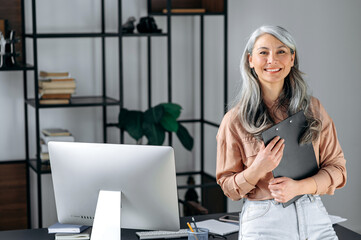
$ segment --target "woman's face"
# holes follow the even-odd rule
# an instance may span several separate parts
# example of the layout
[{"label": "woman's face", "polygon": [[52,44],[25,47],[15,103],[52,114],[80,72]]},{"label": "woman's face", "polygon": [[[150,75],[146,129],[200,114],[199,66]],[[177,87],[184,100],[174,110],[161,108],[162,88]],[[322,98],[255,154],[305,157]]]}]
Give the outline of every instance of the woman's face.
[{"label": "woman's face", "polygon": [[290,73],[291,68],[294,64],[295,53],[292,54],[290,48],[283,43],[272,35],[268,34],[264,34],[259,37],[256,41],[253,48],[252,55],[249,55],[249,63],[251,68],[254,68],[260,82],[264,86],[268,86],[276,84],[280,84],[283,86],[284,81],[285,77]]}]

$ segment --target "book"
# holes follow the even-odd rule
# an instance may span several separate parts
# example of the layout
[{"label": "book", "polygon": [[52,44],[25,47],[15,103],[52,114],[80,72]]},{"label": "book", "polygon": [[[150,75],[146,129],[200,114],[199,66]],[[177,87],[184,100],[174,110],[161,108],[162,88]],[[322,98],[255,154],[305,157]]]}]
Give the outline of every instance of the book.
[{"label": "book", "polygon": [[230,223],[222,222],[214,219],[210,219],[208,220],[207,220],[196,222],[198,228],[206,228],[208,229],[210,233],[212,233],[224,236],[225,235],[237,232],[239,231],[239,225],[234,223]]},{"label": "book", "polygon": [[70,100],[68,99],[40,99],[39,102],[41,104],[69,104],[70,102]]},{"label": "book", "polygon": [[45,142],[43,143],[47,144],[51,141],[55,141],[70,142],[74,142],[75,140],[74,136],[45,136],[42,132],[41,135],[41,139]]},{"label": "book", "polygon": [[42,94],[73,94],[75,92],[75,88],[59,88],[51,89],[43,88],[39,88],[39,93]]},{"label": "book", "polygon": [[48,80],[39,80],[39,88],[47,89],[58,88],[76,88],[76,84],[74,80],[72,81],[57,81],[46,79]]},{"label": "book", "polygon": [[[299,140],[302,136],[308,124],[302,110],[266,130],[261,135],[266,146],[274,137],[279,136],[285,140],[285,146],[280,164],[272,171],[275,178],[280,177],[288,177],[295,180],[300,180],[312,176],[318,172],[318,166],[312,143],[299,145]],[[283,204],[284,208],[288,206],[301,197],[302,196],[298,196]]]},{"label": "book", "polygon": [[48,233],[80,233],[90,227],[88,226],[82,225],[64,224],[58,223],[56,223],[48,227]]},{"label": "book", "polygon": [[40,158],[42,162],[44,162],[50,159],[49,157],[49,153],[47,152],[41,152],[40,154]]},{"label": "book", "polygon": [[46,129],[42,129],[42,133],[46,136],[70,136],[71,134],[67,129],[55,128],[44,128]]},{"label": "book", "polygon": [[69,99],[71,98],[71,94],[44,94],[40,96],[42,100],[43,99]]},{"label": "book", "polygon": [[91,228],[87,228],[87,229],[80,233],[56,233],[55,236],[55,240],[73,240],[80,239],[84,240],[86,239],[90,239],[91,231],[92,230]]},{"label": "book", "polygon": [[68,72],[54,72],[40,71],[39,76],[42,77],[70,77],[70,73]]},{"label": "book", "polygon": [[[184,8],[180,9],[182,8],[178,8],[176,9],[171,9],[171,13],[204,13],[207,11],[203,8]],[[163,9],[163,13],[167,13],[168,11],[167,9]]]}]

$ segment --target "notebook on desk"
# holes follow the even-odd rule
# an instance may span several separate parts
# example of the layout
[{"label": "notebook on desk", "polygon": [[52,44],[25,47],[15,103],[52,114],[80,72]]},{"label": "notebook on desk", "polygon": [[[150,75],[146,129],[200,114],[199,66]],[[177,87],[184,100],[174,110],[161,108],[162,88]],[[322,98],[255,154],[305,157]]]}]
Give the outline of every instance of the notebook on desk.
[{"label": "notebook on desk", "polygon": [[[312,176],[318,172],[318,167],[312,143],[299,145],[299,140],[302,136],[307,126],[306,118],[303,111],[300,111],[268,129],[262,133],[262,137],[266,146],[274,137],[279,136],[285,140],[285,146],[281,162],[273,172],[274,178],[283,176],[291,178],[295,180],[300,180]],[[283,207],[287,207],[302,196],[297,196],[286,203],[283,203]]]},{"label": "notebook on desk", "polygon": [[239,225],[234,223],[227,223],[223,222],[213,219],[207,219],[209,220],[200,221],[196,223],[198,228],[204,228],[208,229],[210,233],[219,234],[217,235],[222,235],[222,236],[237,232],[239,231]]}]

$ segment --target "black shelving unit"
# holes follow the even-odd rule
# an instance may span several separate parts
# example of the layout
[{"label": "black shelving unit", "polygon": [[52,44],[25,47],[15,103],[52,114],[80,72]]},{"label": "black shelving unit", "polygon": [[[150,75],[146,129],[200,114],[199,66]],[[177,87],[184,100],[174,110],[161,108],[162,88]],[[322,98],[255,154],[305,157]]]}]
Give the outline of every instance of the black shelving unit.
[{"label": "black shelving unit", "polygon": [[[226,200],[222,192],[216,183],[214,177],[205,172],[204,163],[204,146],[205,126],[210,126],[218,128],[219,124],[205,119],[204,106],[204,21],[207,16],[224,16],[224,112],[226,111],[227,95],[227,0],[218,0],[223,2],[223,11],[211,13],[172,13],[172,0],[166,0],[167,13],[162,13],[152,12],[152,0],[147,0],[148,12],[148,16],[164,16],[167,20],[167,29],[166,33],[144,33],[122,34],[122,0],[118,0],[118,32],[109,33],[105,31],[105,11],[104,0],[101,0],[101,31],[96,33],[37,33],[36,0],[31,0],[32,24],[32,33],[25,33],[25,23],[24,21],[23,43],[26,40],[32,41],[33,53],[33,66],[24,65],[18,69],[24,71],[25,126],[26,146],[26,161],[28,166],[28,170],[32,171],[36,174],[37,182],[37,203],[38,209],[37,213],[31,213],[38,215],[38,227],[43,227],[43,219],[41,175],[51,173],[50,167],[43,164],[40,159],[40,110],[44,111],[48,109],[83,107],[102,107],[103,141],[107,143],[107,128],[117,127],[117,123],[109,123],[107,117],[107,106],[113,106],[124,107],[124,93],[123,62],[123,38],[147,38],[148,80],[148,106],[152,107],[152,92],[151,88],[152,84],[151,73],[151,38],[156,37],[167,38],[167,101],[172,102],[172,32],[171,21],[174,16],[194,16],[199,17],[200,21],[200,94],[200,118],[183,120],[180,122],[192,124],[196,123],[200,125],[200,146],[201,152],[200,157],[201,167],[199,170],[190,172],[178,172],[177,176],[194,175],[200,175],[201,183],[194,186],[202,189],[202,204],[206,203],[211,212],[225,212],[227,209]],[[96,96],[73,97],[70,104],[66,104],[44,105],[39,103],[38,92],[38,59],[37,48],[39,39],[57,39],[60,38],[101,38],[102,60],[102,96]],[[106,47],[105,38],[118,38],[119,50],[119,99],[109,98],[106,92],[106,60],[105,53]],[[36,146],[36,158],[30,158],[29,147],[29,107],[35,111],[35,136]],[[27,92],[27,87],[26,72],[31,69],[34,73],[34,98],[29,98]],[[29,190],[28,197],[29,212],[28,217],[30,224],[31,218],[30,211],[30,194]],[[208,202],[218,200],[218,206],[214,208]],[[172,133],[168,135],[168,144],[172,146]],[[124,143],[124,132],[120,132],[120,142]],[[179,189],[186,189],[190,186],[179,186]],[[22,18],[25,19],[25,14],[22,10]],[[28,190],[30,181],[28,176]],[[22,0],[22,6],[24,6],[24,0]],[[26,59],[24,54],[24,63]]]},{"label": "black shelving unit", "polygon": [[[227,211],[227,200],[219,186],[216,183],[216,178],[205,171],[204,146],[205,126],[209,126],[218,128],[219,124],[205,119],[204,84],[204,20],[209,16],[223,16],[224,20],[224,80],[223,78],[224,86],[224,107],[223,112],[225,113],[228,100],[228,91],[227,58],[228,48],[227,44],[228,40],[227,35],[228,37],[227,0],[218,0],[223,3],[223,11],[219,12],[191,13],[172,13],[172,0],[166,0],[166,5],[167,13],[152,11],[152,0],[147,0],[148,16],[162,16],[167,18],[167,32],[160,35],[167,38],[167,88],[168,102],[172,102],[172,31],[171,22],[173,17],[191,16],[198,17],[200,21],[200,90],[199,94],[200,100],[200,119],[192,119],[182,120],[179,122],[192,124],[196,123],[200,124],[200,160],[201,166],[198,171],[186,172],[178,172],[176,176],[183,176],[196,175],[200,176],[201,182],[198,184],[191,186],[186,185],[178,186],[178,189],[198,188],[202,188],[201,200],[202,204],[207,207],[210,213],[225,212]],[[152,84],[151,73],[151,38],[161,34],[122,34],[119,40],[120,72],[120,79],[121,91],[120,98],[123,103],[123,77],[122,42],[122,38],[127,36],[140,37],[146,36],[148,53],[147,59],[148,63],[148,107],[152,107],[152,92],[151,88]],[[169,134],[169,145],[172,145],[172,134]],[[123,132],[120,141],[124,142]],[[121,17],[121,7],[119,10],[119,14]],[[118,32],[122,32],[120,28]]]},{"label": "black shelving unit", "polygon": [[[121,101],[107,96],[106,89],[105,56],[105,39],[109,37],[119,37],[119,33],[105,33],[105,19],[104,0],[101,0],[101,31],[96,33],[37,33],[37,27],[36,0],[31,0],[32,24],[33,32],[24,34],[24,39],[32,41],[33,49],[33,56],[34,62],[31,68],[34,72],[34,98],[29,98],[27,94],[27,85],[24,86],[25,111],[26,119],[26,159],[28,168],[35,173],[37,181],[36,187],[37,191],[37,200],[38,212],[33,214],[37,214],[38,218],[38,227],[43,227],[43,213],[41,177],[44,174],[50,174],[51,172],[50,166],[42,163],[40,159],[40,114],[40,110],[63,108],[90,107],[98,107],[102,108],[103,128],[103,139],[106,143],[107,136],[106,129],[109,125],[107,123],[107,115],[106,108],[109,106],[121,106]],[[101,38],[102,60],[102,77],[101,81],[102,87],[102,92],[101,96],[86,96],[72,97],[70,104],[54,104],[48,105],[39,103],[38,90],[38,39],[58,39],[60,38]],[[35,112],[35,127],[36,155],[35,159],[29,157],[29,121],[28,108],[32,108]],[[30,207],[30,193],[28,196],[29,209]],[[30,213],[28,217],[30,222],[31,218]],[[24,0],[21,1],[24,7]],[[23,11],[23,20],[25,14]],[[121,23],[121,19],[119,18],[119,23]]]}]

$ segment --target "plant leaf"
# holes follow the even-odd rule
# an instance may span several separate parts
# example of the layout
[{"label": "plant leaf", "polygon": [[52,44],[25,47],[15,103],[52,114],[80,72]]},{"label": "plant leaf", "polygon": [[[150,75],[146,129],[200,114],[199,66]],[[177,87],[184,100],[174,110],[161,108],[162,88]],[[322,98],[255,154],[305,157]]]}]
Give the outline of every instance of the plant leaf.
[{"label": "plant leaf", "polygon": [[144,117],[144,121],[152,123],[158,123],[161,119],[164,113],[164,109],[161,105],[157,105],[157,106],[151,108],[146,111],[145,110]]},{"label": "plant leaf", "polygon": [[129,133],[129,135],[137,141],[144,135],[142,126],[143,124],[143,113],[140,111],[128,111],[125,118],[125,127],[124,125],[125,130]]},{"label": "plant leaf", "polygon": [[179,127],[179,124],[176,119],[172,115],[167,112],[165,112],[161,120],[160,121],[161,126],[167,131],[173,132],[177,132]]},{"label": "plant leaf", "polygon": [[173,103],[164,103],[160,104],[163,106],[165,112],[170,114],[171,115],[176,119],[180,116],[182,107],[180,105]]},{"label": "plant leaf", "polygon": [[143,123],[143,129],[144,133],[148,140],[148,145],[162,145],[165,139],[165,131],[159,124],[147,122],[145,120]]},{"label": "plant leaf", "polygon": [[119,128],[124,128],[126,124],[127,115],[129,111],[125,108],[122,108],[120,111],[118,118],[118,124]]},{"label": "plant leaf", "polygon": [[193,147],[194,141],[192,137],[189,133],[187,129],[182,125],[179,122],[179,127],[177,132],[176,133],[178,137],[178,138],[182,144],[187,150],[191,151]]}]

